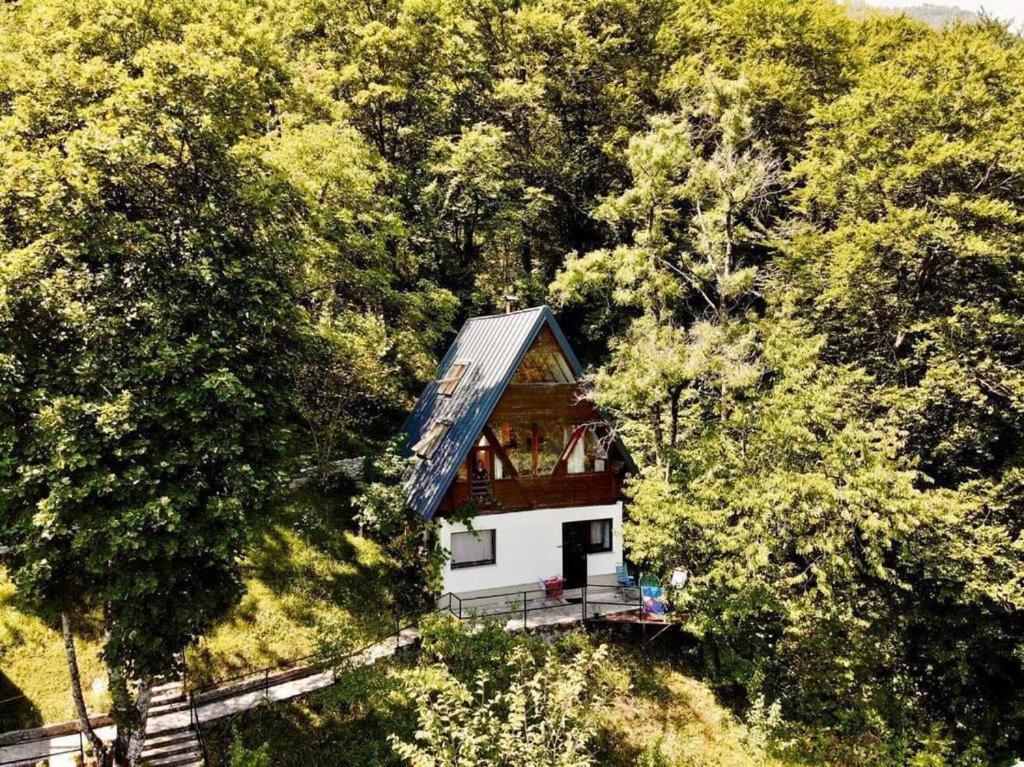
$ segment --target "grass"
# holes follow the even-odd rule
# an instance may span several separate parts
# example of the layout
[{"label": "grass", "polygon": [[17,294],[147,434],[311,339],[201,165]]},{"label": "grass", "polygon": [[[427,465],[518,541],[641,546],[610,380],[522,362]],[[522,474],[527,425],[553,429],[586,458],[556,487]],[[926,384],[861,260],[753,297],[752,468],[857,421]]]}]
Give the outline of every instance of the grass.
[{"label": "grass", "polygon": [[[376,544],[345,529],[351,527],[346,510],[338,498],[307,490],[293,495],[274,512],[273,521],[242,565],[246,591],[241,601],[210,635],[185,653],[190,669],[200,678],[217,678],[308,654],[340,635],[349,640],[374,637],[385,630],[394,604],[387,587],[393,580],[394,565]],[[0,700],[23,694],[22,700],[0,705],[0,731],[73,719],[64,649],[59,630],[17,607],[15,588],[0,572]],[[96,627],[80,627],[77,646],[84,691],[91,711],[106,711],[109,707],[105,670],[98,656],[101,637]]]},{"label": "grass", "polygon": [[729,708],[722,704],[708,685],[688,672],[684,656],[670,646],[667,652],[646,653],[632,644],[613,644],[612,660],[629,676],[628,690],[618,695],[603,715],[602,758],[599,763],[611,767],[705,767],[782,767],[785,763],[768,754],[761,733],[742,722]]},{"label": "grass", "polygon": [[[18,605],[15,587],[0,569],[0,700],[18,698],[0,705],[0,731],[38,726],[44,723],[74,718],[74,711],[69,692],[68,673],[62,639],[57,627],[24,610]],[[83,687],[87,705],[94,710],[105,710],[109,704],[104,667],[98,656],[100,646],[99,635],[95,627],[76,627],[79,635],[76,644]]]}]

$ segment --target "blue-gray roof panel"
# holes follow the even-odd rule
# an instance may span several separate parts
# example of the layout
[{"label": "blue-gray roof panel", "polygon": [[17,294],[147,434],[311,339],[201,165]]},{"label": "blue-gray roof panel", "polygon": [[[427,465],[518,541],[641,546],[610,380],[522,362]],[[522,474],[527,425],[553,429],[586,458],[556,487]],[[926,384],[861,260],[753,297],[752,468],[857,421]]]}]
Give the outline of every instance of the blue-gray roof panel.
[{"label": "blue-gray roof panel", "polygon": [[429,383],[403,427],[407,436],[406,451],[411,455],[411,448],[432,424],[438,421],[449,421],[452,425],[432,454],[426,459],[417,458],[413,469],[405,483],[407,502],[427,520],[433,516],[464,458],[482,429],[540,329],[546,322],[559,342],[574,372],[578,377],[583,371],[549,308],[543,306],[511,313],[473,318],[466,322],[440,364],[438,379],[443,379],[456,362],[468,362],[469,366],[452,395],[448,397],[438,395],[438,380]]}]

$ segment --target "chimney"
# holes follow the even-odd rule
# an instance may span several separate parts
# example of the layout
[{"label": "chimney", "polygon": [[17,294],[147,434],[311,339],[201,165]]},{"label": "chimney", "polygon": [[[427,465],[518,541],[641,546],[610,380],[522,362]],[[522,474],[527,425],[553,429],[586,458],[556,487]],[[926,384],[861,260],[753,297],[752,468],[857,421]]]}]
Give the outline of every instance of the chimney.
[{"label": "chimney", "polygon": [[505,295],[504,297],[506,304],[505,310],[506,314],[514,312],[518,309],[518,305],[520,300],[518,296],[512,295]]}]

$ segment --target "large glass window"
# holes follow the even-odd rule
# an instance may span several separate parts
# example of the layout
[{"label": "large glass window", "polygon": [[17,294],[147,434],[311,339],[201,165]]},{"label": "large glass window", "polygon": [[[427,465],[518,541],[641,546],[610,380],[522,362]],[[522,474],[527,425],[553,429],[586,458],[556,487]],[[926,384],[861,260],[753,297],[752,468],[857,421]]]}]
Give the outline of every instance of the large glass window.
[{"label": "large glass window", "polygon": [[565,447],[565,439],[564,428],[557,424],[537,424],[535,435],[537,442],[535,475],[551,475]]},{"label": "large glass window", "polygon": [[451,568],[460,568],[492,564],[496,563],[495,548],[495,529],[466,532],[451,533]]},{"label": "large glass window", "polygon": [[[544,476],[552,474],[559,459],[576,433],[579,426],[556,422],[542,423],[517,421],[513,422],[492,422],[489,426],[502,445],[506,454],[521,476]],[[605,449],[592,426],[588,426],[576,441],[566,460],[566,473],[575,474],[605,471],[607,459]],[[496,459],[492,475],[496,480],[509,475],[508,471],[501,472]],[[465,474],[460,472],[460,478],[465,479]]]}]

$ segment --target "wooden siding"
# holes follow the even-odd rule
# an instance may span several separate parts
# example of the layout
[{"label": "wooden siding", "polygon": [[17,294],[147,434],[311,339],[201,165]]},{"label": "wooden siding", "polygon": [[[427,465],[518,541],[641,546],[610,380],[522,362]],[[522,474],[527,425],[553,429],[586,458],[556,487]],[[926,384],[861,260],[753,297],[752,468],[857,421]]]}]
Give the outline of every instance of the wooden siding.
[{"label": "wooden siding", "polygon": [[[550,476],[535,477],[525,476],[515,479],[494,480],[490,482],[493,503],[483,505],[482,511],[495,512],[544,508],[556,508],[610,504],[618,500],[620,492],[620,480],[611,472]],[[465,505],[470,500],[471,483],[457,480],[450,487],[439,508],[442,513],[453,511]]]},{"label": "wooden siding", "polygon": [[552,421],[579,424],[601,419],[591,401],[582,398],[577,384],[547,384],[543,383],[517,384],[513,383],[509,385],[496,406],[489,420],[493,423],[524,421],[548,422]]}]

